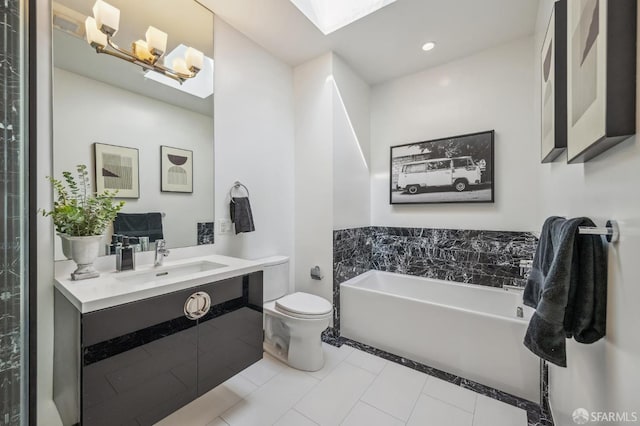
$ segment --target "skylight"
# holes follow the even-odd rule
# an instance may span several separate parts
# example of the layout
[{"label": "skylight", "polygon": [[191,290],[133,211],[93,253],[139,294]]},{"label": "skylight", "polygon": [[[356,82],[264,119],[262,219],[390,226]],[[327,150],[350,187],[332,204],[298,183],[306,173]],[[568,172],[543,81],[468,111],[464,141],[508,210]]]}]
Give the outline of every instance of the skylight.
[{"label": "skylight", "polygon": [[[203,68],[196,77],[185,81],[182,85],[170,78],[162,75],[156,72],[148,71],[144,74],[146,78],[171,87],[194,96],[204,99],[210,96],[214,91],[213,82],[214,78],[213,75],[214,69],[213,60],[205,55]],[[165,63],[171,64],[174,58],[179,57],[183,57],[188,47],[180,43],[176,48],[165,56]]]},{"label": "skylight", "polygon": [[326,35],[331,33],[356,21],[396,1],[397,0],[290,0],[308,19]]}]

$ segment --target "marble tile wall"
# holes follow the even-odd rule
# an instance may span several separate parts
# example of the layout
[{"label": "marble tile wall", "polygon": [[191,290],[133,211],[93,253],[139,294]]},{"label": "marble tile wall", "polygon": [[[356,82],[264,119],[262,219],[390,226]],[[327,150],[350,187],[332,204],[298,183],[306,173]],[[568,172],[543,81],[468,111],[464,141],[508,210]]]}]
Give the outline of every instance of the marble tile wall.
[{"label": "marble tile wall", "polygon": [[515,232],[411,228],[389,228],[375,227],[370,230],[372,245],[371,269],[446,280],[496,287],[501,287],[505,284],[523,286],[525,282],[519,274],[519,261],[533,259],[537,243],[536,237],[529,233]]},{"label": "marble tile wall", "polygon": [[23,169],[24,152],[22,142],[21,114],[22,110],[21,84],[20,5],[19,0],[0,0],[0,81],[0,170],[0,186],[2,194],[0,201],[0,401],[0,425],[20,425],[20,414],[22,379],[22,371],[21,358],[22,354],[21,311],[24,275],[21,248],[21,229],[23,225],[23,215],[21,199],[23,196],[21,184]]},{"label": "marble tile wall", "polygon": [[204,222],[202,223],[197,223],[197,244],[199,245],[210,244],[214,244],[214,222]]}]

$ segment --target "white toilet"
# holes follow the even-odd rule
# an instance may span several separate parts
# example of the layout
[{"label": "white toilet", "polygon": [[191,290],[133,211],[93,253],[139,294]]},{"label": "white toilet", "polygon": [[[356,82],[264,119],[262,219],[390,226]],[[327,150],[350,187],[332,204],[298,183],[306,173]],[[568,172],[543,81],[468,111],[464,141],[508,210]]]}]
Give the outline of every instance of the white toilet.
[{"label": "white toilet", "polygon": [[264,267],[263,284],[265,324],[265,337],[263,345],[265,351],[294,368],[306,371],[316,371],[322,368],[324,364],[324,359],[321,341],[321,333],[329,326],[333,311],[332,304],[325,299],[311,294],[300,292],[289,294],[289,258],[281,256],[262,259]]}]

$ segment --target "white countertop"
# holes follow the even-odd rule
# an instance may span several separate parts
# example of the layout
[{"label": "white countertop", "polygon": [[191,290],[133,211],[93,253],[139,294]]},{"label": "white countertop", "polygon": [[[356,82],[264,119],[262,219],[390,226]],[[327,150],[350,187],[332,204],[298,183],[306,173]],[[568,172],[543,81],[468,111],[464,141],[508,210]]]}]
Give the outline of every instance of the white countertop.
[{"label": "white countertop", "polygon": [[98,259],[94,265],[101,273],[100,277],[77,281],[70,280],[70,274],[75,268],[75,264],[71,261],[56,262],[56,270],[55,287],[82,313],[86,313],[169,293],[262,270],[262,261],[254,261],[207,253],[195,248],[171,250],[171,255],[165,259],[162,269],[202,261],[212,262],[225,265],[217,269],[207,271],[191,273],[173,278],[156,281],[135,280],[126,282],[120,281],[123,277],[155,269],[152,262],[153,253],[138,253],[137,263],[142,263],[135,271],[115,272],[115,256],[106,256]]}]

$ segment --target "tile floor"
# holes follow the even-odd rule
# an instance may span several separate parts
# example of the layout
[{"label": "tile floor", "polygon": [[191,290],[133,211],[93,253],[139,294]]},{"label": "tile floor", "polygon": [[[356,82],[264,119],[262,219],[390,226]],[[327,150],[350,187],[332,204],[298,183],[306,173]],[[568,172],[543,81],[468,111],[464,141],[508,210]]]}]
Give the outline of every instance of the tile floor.
[{"label": "tile floor", "polygon": [[373,426],[527,426],[527,416],[525,411],[422,373],[344,345],[338,348],[323,343],[326,357],[325,367],[317,372],[307,373],[290,368],[266,354],[262,360],[158,423],[161,426],[314,426],[320,425]]}]

